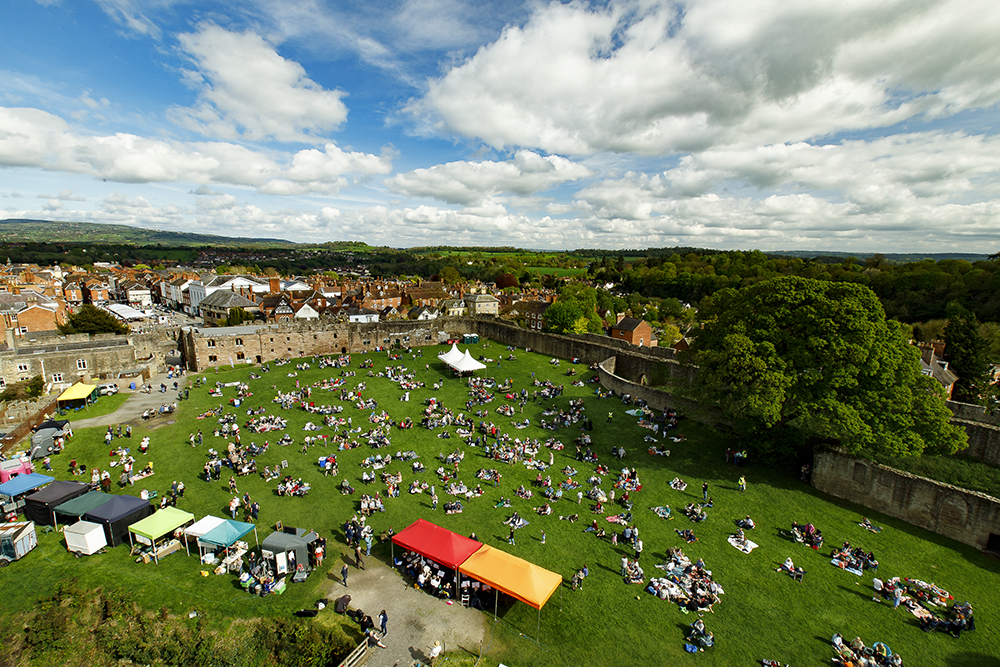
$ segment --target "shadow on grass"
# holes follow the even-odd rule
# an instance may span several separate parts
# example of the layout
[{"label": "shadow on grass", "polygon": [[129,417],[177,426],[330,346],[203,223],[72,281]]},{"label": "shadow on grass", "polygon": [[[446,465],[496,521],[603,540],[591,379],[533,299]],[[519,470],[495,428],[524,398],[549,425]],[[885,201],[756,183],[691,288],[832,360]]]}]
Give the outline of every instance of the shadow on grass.
[{"label": "shadow on grass", "polygon": [[961,652],[947,657],[945,664],[948,667],[1000,667],[1000,658],[993,656],[980,653],[970,652]]},{"label": "shadow on grass", "polygon": [[844,585],[837,586],[842,590],[870,601],[874,597],[874,591],[869,592],[868,589],[858,586],[852,588]]}]

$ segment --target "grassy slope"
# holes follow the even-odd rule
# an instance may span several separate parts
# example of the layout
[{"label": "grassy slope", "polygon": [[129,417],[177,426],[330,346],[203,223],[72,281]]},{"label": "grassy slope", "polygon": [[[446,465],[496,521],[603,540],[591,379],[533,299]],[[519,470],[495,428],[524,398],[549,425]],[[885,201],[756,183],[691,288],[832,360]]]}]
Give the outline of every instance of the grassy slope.
[{"label": "grassy slope", "polygon": [[[580,389],[566,383],[566,395],[555,402],[564,407],[570,398],[583,397],[595,424],[595,451],[610,465],[610,445],[622,443],[628,448],[627,464],[638,468],[645,489],[635,495],[635,517],[646,545],[642,564],[650,577],[667,547],[681,546],[692,559],[703,557],[727,593],[706,621],[718,638],[717,648],[696,658],[701,665],[751,664],[766,656],[797,665],[825,663],[830,655],[828,639],[835,632],[887,643],[912,665],[996,665],[1000,633],[993,619],[1000,565],[972,549],[819,493],[790,475],[753,464],[740,471],[723,463],[724,438],[709,428],[685,421],[679,430],[689,439],[673,446],[671,458],[649,457],[641,430],[619,401],[594,397],[592,384]],[[501,523],[511,510],[493,509],[494,501],[535,476],[521,467],[502,467],[502,487],[468,503],[464,515],[431,512],[427,495],[401,497],[387,501],[388,511],[371,519],[377,531],[391,525],[398,530],[420,516],[462,533],[476,532],[481,539],[568,577],[586,562],[592,572],[583,591],[558,590],[541,613],[541,647],[518,634],[535,635],[537,612],[521,603],[509,607],[491,639],[491,659],[518,665],[579,665],[599,660],[604,665],[628,665],[693,659],[682,651],[683,629],[696,618],[619,580],[619,558],[631,552],[582,532],[590,510],[565,500],[555,505],[555,515],[581,512],[580,525],[531,514],[537,502],[513,498],[515,509],[532,522],[510,547]],[[288,613],[311,604],[323,592],[324,576],[312,575],[305,585],[290,586],[285,596],[262,599],[245,595],[230,576],[201,578],[197,561],[184,555],[167,558],[158,566],[133,564],[125,547],[79,561],[68,555],[56,535],[43,533],[36,553],[0,573],[11,610],[26,610],[60,578],[72,574],[88,586],[116,584],[136,589],[146,607],[180,613],[199,607],[220,627],[235,617]],[[883,577],[898,575],[930,580],[977,605],[978,630],[957,641],[941,632],[930,636],[920,631],[912,614],[871,602],[869,577],[859,578],[828,565],[829,556],[786,541],[778,533],[792,521],[811,521],[824,531],[829,545],[847,540],[875,550]],[[150,455],[158,472],[146,485],[163,493],[174,479],[183,479],[189,491],[180,506],[197,514],[224,515],[230,497],[224,485],[199,479],[207,447],[223,448],[223,440],[210,437],[213,422],[194,416],[220,403],[199,388],[183,406],[177,424],[155,424]],[[342,496],[335,488],[341,479],[324,478],[314,463],[322,446],[302,455],[300,447],[274,448],[258,461],[261,467],[287,458],[290,473],[310,481],[315,489],[305,498],[278,498],[260,478],[242,478],[239,484],[261,502],[260,538],[275,521],[319,530],[332,537],[324,570],[340,570],[341,523],[354,511],[358,496]],[[402,403],[396,386],[361,372],[348,383],[368,382],[368,391],[396,419],[420,413],[423,398],[433,395],[458,412],[467,397],[464,384],[447,376],[430,347],[421,359],[403,361],[428,383],[444,378],[444,387],[413,392],[414,402]],[[685,546],[673,531],[691,526],[684,517],[664,522],[646,508],[665,503],[677,509],[700,496],[700,484],[707,479],[716,502],[707,522],[694,528],[701,541]],[[459,446],[461,439],[438,440],[433,433],[417,428],[393,434],[392,452],[414,448],[432,471],[435,456]],[[569,380],[540,357],[520,352],[518,361],[488,370],[498,378],[513,377],[518,388],[529,385],[531,371],[560,383]],[[272,383],[285,390],[294,386],[286,365],[250,383],[256,395],[237,412],[244,423],[246,406],[264,405],[274,412]],[[98,429],[80,429],[68,450],[86,464],[103,466],[109,460]],[[760,526],[750,537],[761,546],[746,556],[725,543],[735,518],[750,513]],[[364,448],[339,453],[340,471],[363,490],[358,462],[372,452]],[[809,572],[801,585],[773,571],[789,555]],[[476,469],[496,466],[483,460],[479,450],[469,447],[461,478],[471,485]],[[290,432],[301,444],[307,413],[285,410]],[[556,455],[556,471],[572,461],[574,429],[555,434],[570,447]],[[863,512],[887,529],[879,536],[855,525]],[[200,427],[206,434],[206,445],[196,452],[186,444],[188,434]],[[303,384],[340,373],[314,368],[297,376]],[[248,369],[208,374],[212,382],[247,378]],[[337,404],[339,392],[314,391],[313,402]],[[670,489],[667,483],[678,474],[691,484],[686,494]],[[367,428],[366,414],[348,406],[342,415]],[[512,434],[544,438],[551,433],[533,427]],[[523,415],[537,425],[539,406],[529,403]],[[413,478],[409,464],[393,464],[389,470],[402,469],[405,484]],[[503,426],[512,421],[493,412],[498,401],[490,405],[491,420]],[[746,473],[750,489],[738,494],[735,480]],[[245,435],[245,440],[276,440],[280,434]],[[585,481],[593,466],[574,463]],[[384,354],[374,355],[377,372],[386,365]],[[539,544],[539,529],[545,526],[548,544]],[[145,428],[139,427],[132,440],[136,448]],[[491,345],[485,354],[500,354],[503,349]],[[612,425],[605,422],[608,411],[616,413]],[[64,478],[66,458],[56,469]],[[372,552],[387,558],[385,546]]]}]

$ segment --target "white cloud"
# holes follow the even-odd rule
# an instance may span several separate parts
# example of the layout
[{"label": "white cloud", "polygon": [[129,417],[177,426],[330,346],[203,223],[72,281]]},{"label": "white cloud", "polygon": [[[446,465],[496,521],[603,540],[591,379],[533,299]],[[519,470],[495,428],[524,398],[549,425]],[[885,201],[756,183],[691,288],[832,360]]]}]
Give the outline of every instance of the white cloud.
[{"label": "white cloud", "polygon": [[62,189],[57,195],[41,194],[36,195],[39,198],[63,201],[86,201],[86,197],[75,195],[71,189]]},{"label": "white cloud", "polygon": [[572,155],[611,151],[653,155],[704,149],[711,146],[789,143],[846,130],[886,127],[924,113],[945,114],[997,104],[1000,97],[1000,6],[991,0],[931,0],[921,3],[893,0],[879,3],[827,0],[805,3],[710,0],[664,3],[619,0],[597,8],[578,2],[540,6],[524,26],[509,26],[499,39],[431,82],[425,96],[407,107],[423,128],[478,138],[495,147],[519,146]]},{"label": "white cloud", "polygon": [[[159,38],[161,34],[161,29],[140,10],[132,0],[96,0],[106,14],[126,29],[125,35],[130,36]],[[171,4],[166,0],[160,0],[152,3],[146,3],[147,7],[151,4],[162,5]]]},{"label": "white cloud", "polygon": [[859,214],[908,211],[917,220],[933,215],[928,208],[954,203],[963,204],[1000,195],[1000,138],[931,132],[892,136],[871,141],[847,141],[839,144],[815,145],[804,143],[773,145],[742,149],[719,148],[683,157],[677,167],[658,174],[630,173],[619,179],[610,178],[579,191],[577,197],[587,210],[602,211],[601,216],[647,220],[672,200],[699,197],[719,191],[729,185],[738,189],[753,188],[759,196],[772,192],[780,194],[813,193],[816,198],[852,204],[852,214],[841,222],[844,226],[864,223]]},{"label": "white cloud", "polygon": [[346,183],[345,175],[387,174],[391,169],[392,151],[387,151],[378,156],[357,152],[346,152],[329,143],[323,150],[307,149],[294,154],[264,153],[231,143],[213,142],[190,143],[152,139],[124,133],[101,136],[77,134],[59,117],[34,109],[13,109],[0,107],[0,166],[22,166],[89,175],[96,178],[125,183],[178,182],[201,184],[228,184],[254,187],[261,191],[310,192],[334,193]]},{"label": "white cloud", "polygon": [[252,33],[233,33],[212,24],[201,24],[197,31],[179,36],[180,45],[197,69],[186,73],[185,81],[198,92],[199,100],[194,107],[173,107],[168,114],[178,124],[211,137],[229,140],[241,138],[254,141],[274,139],[286,142],[319,142],[323,133],[338,129],[347,117],[347,108],[342,100],[344,92],[326,90],[310,79],[300,64],[282,57],[261,37]]},{"label": "white cloud", "polygon": [[501,162],[490,161],[474,162],[461,161],[438,165],[397,175],[385,182],[391,192],[413,197],[432,197],[445,202],[469,206],[480,203],[492,196],[509,193],[527,195],[546,190],[566,182],[578,180],[590,176],[592,172],[584,166],[558,156],[543,156],[531,151],[518,151],[512,160]]}]

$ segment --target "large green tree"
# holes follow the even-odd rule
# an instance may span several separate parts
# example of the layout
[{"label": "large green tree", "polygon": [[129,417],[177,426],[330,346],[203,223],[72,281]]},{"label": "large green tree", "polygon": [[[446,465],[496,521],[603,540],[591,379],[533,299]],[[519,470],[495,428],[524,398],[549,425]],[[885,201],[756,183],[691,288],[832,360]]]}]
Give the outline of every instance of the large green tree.
[{"label": "large green tree", "polygon": [[581,308],[574,302],[560,300],[550,305],[546,310],[543,316],[545,324],[545,331],[559,334],[572,333],[576,333],[577,322],[584,317]]},{"label": "large green tree", "polygon": [[66,323],[58,327],[62,334],[76,334],[80,333],[93,334],[109,333],[118,334],[126,334],[130,331],[129,327],[118,320],[108,312],[89,304],[86,304],[68,316]]},{"label": "large green tree", "polygon": [[700,313],[703,324],[694,346],[699,370],[694,388],[700,401],[718,408],[746,443],[768,450],[797,446],[840,448],[854,455],[875,457],[881,454],[908,455],[924,452],[953,453],[968,443],[963,430],[950,424],[940,385],[920,373],[918,351],[907,343],[897,322],[887,320],[877,296],[865,286],[784,276],[739,289],[725,289],[704,300]]},{"label": "large green tree", "polygon": [[949,362],[949,367],[958,377],[953,390],[952,396],[954,400],[967,403],[979,404],[985,401],[988,397],[992,380],[992,367],[989,356],[989,343],[980,333],[980,323],[974,314],[959,308],[952,312],[944,331],[945,355]]}]

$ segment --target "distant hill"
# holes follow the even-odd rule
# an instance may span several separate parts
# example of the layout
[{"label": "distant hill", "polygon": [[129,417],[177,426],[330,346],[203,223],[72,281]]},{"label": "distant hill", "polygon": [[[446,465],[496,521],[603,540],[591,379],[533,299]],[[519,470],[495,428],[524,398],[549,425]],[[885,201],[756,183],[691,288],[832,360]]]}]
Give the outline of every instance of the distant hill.
[{"label": "distant hill", "polygon": [[283,239],[234,237],[147,229],[125,225],[93,223],[20,219],[0,220],[0,237],[4,242],[86,243],[103,244],[184,246],[249,247],[294,247],[298,244]]},{"label": "distant hill", "polygon": [[766,255],[777,256],[785,256],[803,258],[819,258],[840,261],[849,257],[854,257],[863,260],[876,254],[881,254],[887,262],[903,264],[928,260],[934,261],[953,260],[962,260],[970,262],[985,261],[989,259],[989,254],[970,253],[860,253],[829,251],[816,251],[798,250],[796,251],[765,251]]}]

